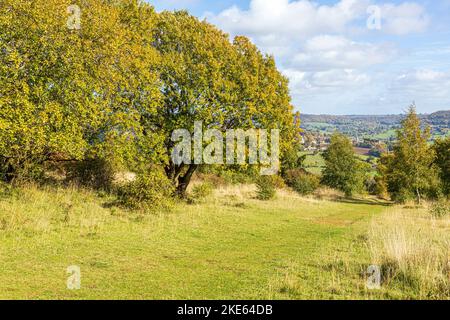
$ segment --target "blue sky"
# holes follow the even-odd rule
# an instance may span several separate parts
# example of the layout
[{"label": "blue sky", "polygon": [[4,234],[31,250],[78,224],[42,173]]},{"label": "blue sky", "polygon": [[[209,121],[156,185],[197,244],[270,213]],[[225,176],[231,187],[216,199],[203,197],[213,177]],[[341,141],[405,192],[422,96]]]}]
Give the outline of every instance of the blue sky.
[{"label": "blue sky", "polygon": [[149,2],[159,10],[187,9],[191,13],[216,25],[231,35],[246,35],[264,51],[275,56],[279,69],[289,78],[293,103],[300,112],[319,114],[401,114],[414,101],[419,112],[424,113],[450,109],[450,0],[403,0],[337,0],[333,1],[283,0],[159,0]]}]

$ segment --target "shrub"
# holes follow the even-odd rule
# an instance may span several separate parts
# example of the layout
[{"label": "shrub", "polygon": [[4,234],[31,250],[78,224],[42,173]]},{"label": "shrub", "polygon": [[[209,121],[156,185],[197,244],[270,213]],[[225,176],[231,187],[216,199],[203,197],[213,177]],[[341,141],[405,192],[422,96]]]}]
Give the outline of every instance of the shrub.
[{"label": "shrub", "polygon": [[174,191],[174,187],[170,180],[164,175],[164,173],[158,170],[154,170],[144,174],[138,175],[136,180],[118,188],[118,202],[123,206],[130,209],[152,210],[166,209],[170,208],[172,204],[172,199]]},{"label": "shrub", "polygon": [[30,158],[22,159],[5,159],[0,154],[0,181],[10,183],[21,184],[29,182],[41,181],[44,177],[44,167],[42,159],[34,159]]},{"label": "shrub", "polygon": [[91,160],[80,161],[73,165],[68,168],[68,179],[82,186],[99,190],[111,190],[113,183],[116,169],[115,171],[114,165],[110,161],[103,159],[89,159]]},{"label": "shrub", "polygon": [[244,172],[234,171],[229,170],[221,172],[221,176],[227,184],[235,185],[238,184],[249,184],[253,182],[255,180],[253,176]]},{"label": "shrub", "polygon": [[18,196],[19,192],[19,189],[14,186],[10,184],[5,183],[0,181],[0,199],[5,198],[9,198],[13,197]]},{"label": "shrub", "polygon": [[397,202],[403,204],[407,203],[416,199],[416,195],[412,192],[409,190],[405,188],[401,188],[398,192],[394,193],[392,193],[392,198]]},{"label": "shrub", "polygon": [[449,202],[444,200],[440,200],[432,204],[432,205],[429,210],[430,213],[433,217],[438,218],[442,218],[450,214],[450,204]]},{"label": "shrub", "polygon": [[297,192],[302,195],[307,195],[311,194],[319,188],[320,184],[320,178],[301,169],[293,169],[295,170],[290,170],[286,172],[285,178],[286,184]]},{"label": "shrub", "polygon": [[378,198],[385,199],[389,199],[389,194],[387,188],[386,181],[380,176],[376,176],[374,179],[375,184],[370,188],[368,188],[370,194],[377,196]]},{"label": "shrub", "polygon": [[273,178],[270,176],[262,176],[256,181],[257,189],[257,197],[259,200],[263,200],[265,201],[270,200],[274,198],[276,194],[276,190],[274,185]]},{"label": "shrub", "polygon": [[278,175],[274,175],[270,177],[272,177],[272,180],[274,187],[278,189],[282,189],[286,187],[285,180],[284,182],[283,178]]},{"label": "shrub", "polygon": [[208,182],[204,182],[206,183],[199,184],[193,187],[192,192],[192,198],[195,200],[200,200],[208,197],[211,195],[212,195],[214,188],[213,184]]},{"label": "shrub", "polygon": [[435,150],[436,154],[435,164],[439,167],[439,174],[442,181],[442,190],[445,195],[450,196],[450,137],[443,139],[438,139],[435,144],[433,148]]},{"label": "shrub", "polygon": [[216,188],[226,185],[227,183],[224,178],[214,173],[208,173],[198,172],[200,173],[196,173],[196,176],[200,181],[211,184],[212,186]]}]

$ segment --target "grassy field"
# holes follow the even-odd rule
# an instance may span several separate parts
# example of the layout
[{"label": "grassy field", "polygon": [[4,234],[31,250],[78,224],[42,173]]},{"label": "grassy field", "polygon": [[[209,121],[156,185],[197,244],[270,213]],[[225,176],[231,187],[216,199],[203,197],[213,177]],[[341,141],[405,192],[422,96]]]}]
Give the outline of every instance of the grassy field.
[{"label": "grassy field", "polygon": [[[303,165],[306,170],[312,174],[321,175],[323,171],[325,168],[325,161],[322,156],[321,153],[307,152],[302,152],[301,155],[306,155],[305,161],[304,161]],[[359,154],[355,152],[355,155],[360,159],[366,162],[370,157],[371,156]],[[370,163],[375,164],[377,160],[375,157],[372,162]],[[373,174],[375,174],[375,171],[373,171]]]},{"label": "grassy field", "polygon": [[388,140],[396,137],[396,133],[397,133],[396,129],[391,129],[379,134],[373,135],[368,135],[364,137],[366,138],[382,140]]},{"label": "grassy field", "polygon": [[302,156],[307,155],[303,164],[306,170],[311,173],[315,174],[320,175],[325,167],[325,161],[321,155],[320,153],[306,152],[302,152],[301,154]]},{"label": "grassy field", "polygon": [[[302,198],[287,191],[279,191],[276,200],[263,202],[254,199],[254,189],[250,185],[216,190],[215,196],[195,205],[179,204],[173,211],[157,214],[145,214],[124,211],[111,206],[111,199],[88,192],[71,189],[53,189],[43,190],[33,187],[3,194],[0,198],[0,299],[364,299],[421,298],[420,290],[406,290],[394,281],[380,290],[366,290],[365,269],[374,262],[383,263],[383,242],[376,246],[369,243],[377,234],[374,227],[391,208],[374,200],[352,200],[332,201],[314,198]],[[67,267],[73,265],[81,267],[81,290],[66,289]]]}]

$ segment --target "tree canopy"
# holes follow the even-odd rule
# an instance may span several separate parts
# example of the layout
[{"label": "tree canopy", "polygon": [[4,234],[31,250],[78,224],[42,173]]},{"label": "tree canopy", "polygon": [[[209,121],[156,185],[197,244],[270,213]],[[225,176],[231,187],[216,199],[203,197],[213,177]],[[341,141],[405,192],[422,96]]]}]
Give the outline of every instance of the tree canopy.
[{"label": "tree canopy", "polygon": [[77,161],[99,158],[113,159],[133,168],[148,168],[147,164],[162,165],[173,183],[185,188],[197,166],[175,165],[170,156],[174,145],[170,138],[173,130],[183,128],[192,130],[195,121],[201,120],[206,128],[215,128],[221,131],[236,128],[246,129],[251,128],[280,129],[282,155],[291,150],[299,130],[294,120],[287,79],[278,71],[273,57],[264,55],[246,37],[238,37],[231,41],[229,36],[205,21],[201,21],[184,11],[156,13],[151,5],[137,0],[121,0],[115,1],[85,0],[80,3],[80,28],[68,28],[67,22],[73,12],[67,10],[73,3],[68,0],[5,0],[0,3],[0,156],[0,171],[4,179],[10,180],[26,174],[53,158]]},{"label": "tree canopy", "polygon": [[443,189],[444,193],[448,196],[450,195],[450,137],[443,139],[438,139],[433,147],[436,154],[435,164],[438,166],[441,179],[443,185]]},{"label": "tree canopy", "polygon": [[322,180],[325,185],[343,191],[348,196],[361,191],[364,189],[365,174],[367,170],[367,165],[358,159],[355,154],[351,141],[344,135],[340,133],[334,133],[331,138],[331,142],[328,148],[324,153],[323,156],[325,160],[325,167]]},{"label": "tree canopy", "polygon": [[397,140],[392,153],[384,155],[381,159],[379,169],[385,180],[387,185],[387,189],[394,199],[403,201],[411,198],[415,198],[419,201],[425,196],[433,196],[439,188],[439,181],[437,168],[434,164],[436,154],[434,150],[428,143],[430,136],[430,128],[422,129],[420,120],[418,117],[414,106],[412,106],[402,123],[402,127],[397,131]]},{"label": "tree canopy", "polygon": [[57,154],[62,158],[79,160],[89,157],[108,157],[114,154],[122,157],[129,156],[133,145],[130,141],[136,141],[142,132],[139,121],[139,114],[155,109],[159,94],[159,79],[154,70],[158,60],[157,52],[144,37],[150,26],[132,28],[136,17],[150,22],[154,13],[150,6],[139,6],[133,1],[122,2],[125,6],[112,5],[101,1],[88,0],[83,2],[81,30],[69,30],[66,25],[70,1],[49,0],[25,1],[6,0],[0,3],[0,48],[2,52],[0,65],[0,152],[1,162],[10,174],[16,174],[27,166],[39,164]]}]

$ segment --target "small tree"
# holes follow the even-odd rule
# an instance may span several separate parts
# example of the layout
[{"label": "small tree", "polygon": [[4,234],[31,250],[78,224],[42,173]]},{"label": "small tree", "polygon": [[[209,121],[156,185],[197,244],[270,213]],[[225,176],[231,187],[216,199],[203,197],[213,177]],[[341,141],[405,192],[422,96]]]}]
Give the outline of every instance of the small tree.
[{"label": "small tree", "polygon": [[403,201],[409,198],[415,198],[419,203],[426,194],[431,195],[436,192],[438,182],[437,169],[434,163],[436,152],[427,144],[430,137],[430,128],[422,130],[420,120],[418,117],[414,105],[409,110],[406,117],[402,122],[402,126],[397,133],[397,140],[392,154],[385,155],[381,158],[379,169],[383,176],[387,185],[388,191],[394,199]]},{"label": "small tree", "polygon": [[436,154],[435,164],[439,167],[440,171],[440,175],[443,186],[443,191],[448,197],[450,194],[450,136],[445,139],[441,139],[437,140],[434,146],[434,150]]},{"label": "small tree", "polygon": [[326,163],[323,175],[322,182],[326,185],[344,192],[348,196],[363,190],[364,186],[365,170],[367,166],[356,158],[351,141],[344,135],[340,133],[335,133],[331,138],[331,143],[328,149],[324,152],[323,157]]}]

